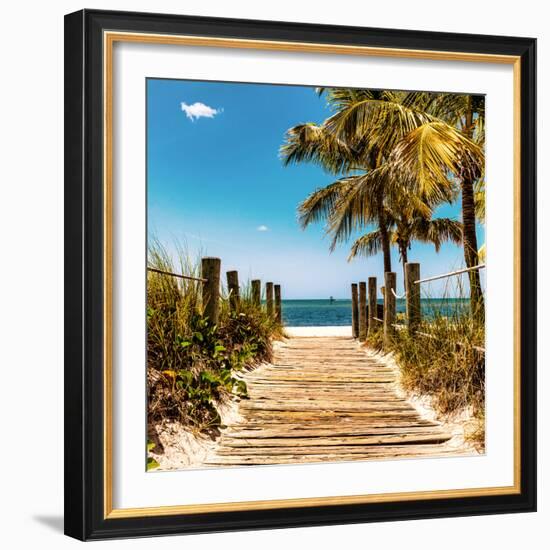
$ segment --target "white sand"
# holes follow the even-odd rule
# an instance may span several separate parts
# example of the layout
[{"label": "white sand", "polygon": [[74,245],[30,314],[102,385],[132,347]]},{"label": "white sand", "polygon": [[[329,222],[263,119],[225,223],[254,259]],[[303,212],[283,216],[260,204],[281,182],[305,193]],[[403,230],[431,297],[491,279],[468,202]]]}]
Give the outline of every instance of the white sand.
[{"label": "white sand", "polygon": [[284,329],[286,334],[291,337],[316,337],[339,336],[352,336],[352,327],[351,326],[325,326],[285,327]]},{"label": "white sand", "polygon": [[[167,421],[148,428],[148,438],[157,445],[149,454],[160,464],[159,468],[151,471],[156,472],[193,468],[207,468],[206,462],[214,452],[217,446],[217,440],[213,437],[193,432],[187,427],[175,421]],[[238,410],[239,399],[235,398],[225,403],[216,405],[221,417],[222,425],[233,424],[241,420]]]}]

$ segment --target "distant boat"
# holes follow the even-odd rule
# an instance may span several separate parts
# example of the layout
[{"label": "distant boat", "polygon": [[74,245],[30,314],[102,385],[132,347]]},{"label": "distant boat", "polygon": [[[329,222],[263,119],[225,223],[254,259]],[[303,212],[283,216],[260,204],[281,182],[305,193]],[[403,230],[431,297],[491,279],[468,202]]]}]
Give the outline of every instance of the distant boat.
[{"label": "distant boat", "polygon": [[329,299],[329,301],[331,304],[335,302],[336,301],[334,297],[332,296],[330,296]]}]

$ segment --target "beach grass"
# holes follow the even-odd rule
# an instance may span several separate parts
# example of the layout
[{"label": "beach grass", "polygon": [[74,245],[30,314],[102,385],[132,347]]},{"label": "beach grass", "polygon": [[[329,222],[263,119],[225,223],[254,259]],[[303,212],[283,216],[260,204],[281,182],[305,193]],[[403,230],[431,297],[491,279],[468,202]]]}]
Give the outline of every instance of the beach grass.
[{"label": "beach grass", "polygon": [[[252,303],[250,286],[247,282],[241,286],[241,300],[236,310],[231,310],[226,291],[222,292],[219,322],[214,326],[203,314],[200,281],[182,279],[148,271],[147,280],[147,352],[148,420],[152,424],[173,419],[188,427],[190,431],[214,434],[221,426],[219,407],[232,398],[246,398],[247,392],[246,384],[239,378],[239,373],[271,358],[273,338],[282,336],[282,327],[260,307]],[[200,270],[200,256],[193,258],[183,246],[175,246],[176,256],[170,254],[158,240],[152,239],[148,252],[148,266],[159,270],[198,277]]]},{"label": "beach grass", "polygon": [[462,291],[460,282],[456,282],[454,291],[447,294],[455,297],[446,303],[445,297],[433,301],[435,305],[416,332],[411,333],[405,328],[395,331],[386,342],[381,327],[367,339],[368,345],[376,349],[392,353],[400,369],[402,383],[406,389],[416,394],[429,396],[436,410],[444,415],[457,413],[466,410],[475,420],[475,426],[468,437],[478,446],[483,447],[485,435],[484,427],[485,423],[485,325],[477,316],[472,316],[464,301],[455,299]]}]

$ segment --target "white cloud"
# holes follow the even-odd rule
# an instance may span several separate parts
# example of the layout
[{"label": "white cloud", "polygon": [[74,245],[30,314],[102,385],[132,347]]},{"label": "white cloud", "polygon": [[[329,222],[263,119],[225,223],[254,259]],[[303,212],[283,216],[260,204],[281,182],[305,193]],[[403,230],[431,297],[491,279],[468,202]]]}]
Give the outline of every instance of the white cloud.
[{"label": "white cloud", "polygon": [[196,102],[191,105],[186,104],[185,102],[181,102],[181,110],[185,112],[187,117],[193,121],[202,117],[211,118],[218,114],[222,112],[222,109],[215,109],[211,107],[200,102]]},{"label": "white cloud", "polygon": [[265,225],[261,225],[257,227],[257,231],[261,232],[265,232],[269,230],[269,228]]}]

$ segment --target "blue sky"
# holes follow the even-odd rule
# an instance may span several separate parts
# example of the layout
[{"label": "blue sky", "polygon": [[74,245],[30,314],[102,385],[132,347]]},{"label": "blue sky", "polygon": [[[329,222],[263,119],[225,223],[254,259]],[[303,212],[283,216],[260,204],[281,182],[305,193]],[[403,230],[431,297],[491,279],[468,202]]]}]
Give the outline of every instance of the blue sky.
[{"label": "blue sky", "polygon": [[[157,238],[171,251],[176,241],[186,246],[192,255],[208,255],[221,257],[223,271],[237,269],[242,280],[257,278],[281,283],[285,298],[348,298],[350,284],[374,275],[381,281],[383,274],[381,255],[347,263],[349,245],[340,247],[331,254],[321,224],[302,230],[297,223],[296,208],[311,192],[337,179],[314,165],[306,164],[283,167],[278,154],[286,129],[303,122],[322,122],[330,113],[323,98],[318,97],[313,88],[306,87],[148,79],[147,84],[147,160],[148,234]],[[448,271],[463,266],[462,250],[454,245],[445,245],[437,255],[432,246],[414,243],[408,260],[421,262],[422,277]],[[440,207],[437,214],[459,219],[460,209],[457,205]],[[398,274],[398,288],[402,288],[401,268],[394,250],[393,268]],[[440,296],[444,283],[431,284],[430,295]],[[480,228],[480,243],[484,237]]]}]

